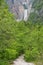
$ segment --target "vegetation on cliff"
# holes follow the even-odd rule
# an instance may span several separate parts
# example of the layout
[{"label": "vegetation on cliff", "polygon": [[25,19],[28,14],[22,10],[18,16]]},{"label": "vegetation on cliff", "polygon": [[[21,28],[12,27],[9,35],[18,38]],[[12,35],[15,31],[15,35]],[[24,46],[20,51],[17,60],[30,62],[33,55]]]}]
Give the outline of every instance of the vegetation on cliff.
[{"label": "vegetation on cliff", "polygon": [[[36,19],[36,23],[32,24],[34,23],[32,22],[34,18],[32,19],[31,17],[31,21],[23,22],[25,21],[18,22],[17,23],[15,19],[14,19],[12,14],[10,12],[9,14],[8,8],[4,2],[3,0],[0,0],[0,65],[10,65],[10,62],[16,59],[19,55],[24,54],[24,59],[29,62],[32,61],[30,62],[34,61],[38,61],[43,62],[43,23],[42,25],[43,20],[42,22],[43,19],[40,19],[40,17],[37,21]],[[35,18],[34,14],[33,15]]]}]

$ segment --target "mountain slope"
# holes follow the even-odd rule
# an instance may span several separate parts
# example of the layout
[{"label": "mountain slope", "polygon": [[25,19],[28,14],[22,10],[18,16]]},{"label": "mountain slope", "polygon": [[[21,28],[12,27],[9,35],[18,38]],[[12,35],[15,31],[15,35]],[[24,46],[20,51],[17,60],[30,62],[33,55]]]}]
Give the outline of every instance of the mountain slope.
[{"label": "mountain slope", "polygon": [[35,22],[39,21],[42,22],[43,22],[43,0],[34,0],[32,7],[33,11],[30,15],[30,16],[29,20]]}]

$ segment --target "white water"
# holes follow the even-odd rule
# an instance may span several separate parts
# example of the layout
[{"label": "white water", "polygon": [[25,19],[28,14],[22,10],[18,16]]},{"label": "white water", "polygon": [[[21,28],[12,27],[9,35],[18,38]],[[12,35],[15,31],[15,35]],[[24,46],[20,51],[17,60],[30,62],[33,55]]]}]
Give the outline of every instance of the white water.
[{"label": "white water", "polygon": [[13,65],[35,65],[33,63],[29,63],[24,60],[24,56],[19,56],[19,58],[17,58],[14,62],[13,60]]},{"label": "white water", "polygon": [[24,20],[27,21],[27,16],[28,18],[27,14],[28,16],[27,10],[28,9],[24,10]]}]

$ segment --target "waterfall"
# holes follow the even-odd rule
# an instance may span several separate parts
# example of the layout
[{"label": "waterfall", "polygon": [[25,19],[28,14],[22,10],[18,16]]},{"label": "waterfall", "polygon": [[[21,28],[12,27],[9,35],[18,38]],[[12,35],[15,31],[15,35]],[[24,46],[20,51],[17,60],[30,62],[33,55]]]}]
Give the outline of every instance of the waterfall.
[{"label": "waterfall", "polygon": [[[21,20],[25,20],[26,22],[30,14],[32,6],[33,0],[22,0],[24,1],[20,0],[6,0],[9,7],[9,9],[12,13],[16,15],[18,17],[15,19]],[[18,15],[17,13],[18,11]]]},{"label": "waterfall", "polygon": [[27,9],[25,9],[24,12],[24,20],[27,21],[27,17],[28,13],[27,14]]}]

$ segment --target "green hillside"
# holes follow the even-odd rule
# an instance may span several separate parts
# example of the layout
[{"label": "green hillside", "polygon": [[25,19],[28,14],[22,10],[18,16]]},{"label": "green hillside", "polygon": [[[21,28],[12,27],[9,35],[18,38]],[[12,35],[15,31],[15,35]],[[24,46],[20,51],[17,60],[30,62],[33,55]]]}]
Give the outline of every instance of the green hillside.
[{"label": "green hillside", "polygon": [[[43,63],[43,23],[42,25],[43,21],[43,17],[42,19],[43,15],[38,16],[40,17],[38,18],[37,19],[38,15],[33,13],[30,14],[30,18],[27,22],[23,21],[17,22],[16,21],[13,16],[14,15],[10,13],[7,6],[3,0],[0,0],[0,65],[11,65],[12,61],[16,59],[16,58],[22,54],[24,54],[24,59],[28,62],[33,62],[37,64],[35,65],[42,65]],[[35,0],[36,2],[34,2],[33,6],[36,10],[34,12],[37,10],[37,12],[38,10],[40,15],[40,12],[41,9],[43,8],[41,8],[42,6],[43,1],[41,0],[38,1],[40,1],[40,4],[37,4],[37,2],[38,0]],[[36,21],[36,23],[33,24],[33,22],[35,22]],[[35,18],[36,16],[36,19]],[[39,62],[41,63],[38,63]]]}]

